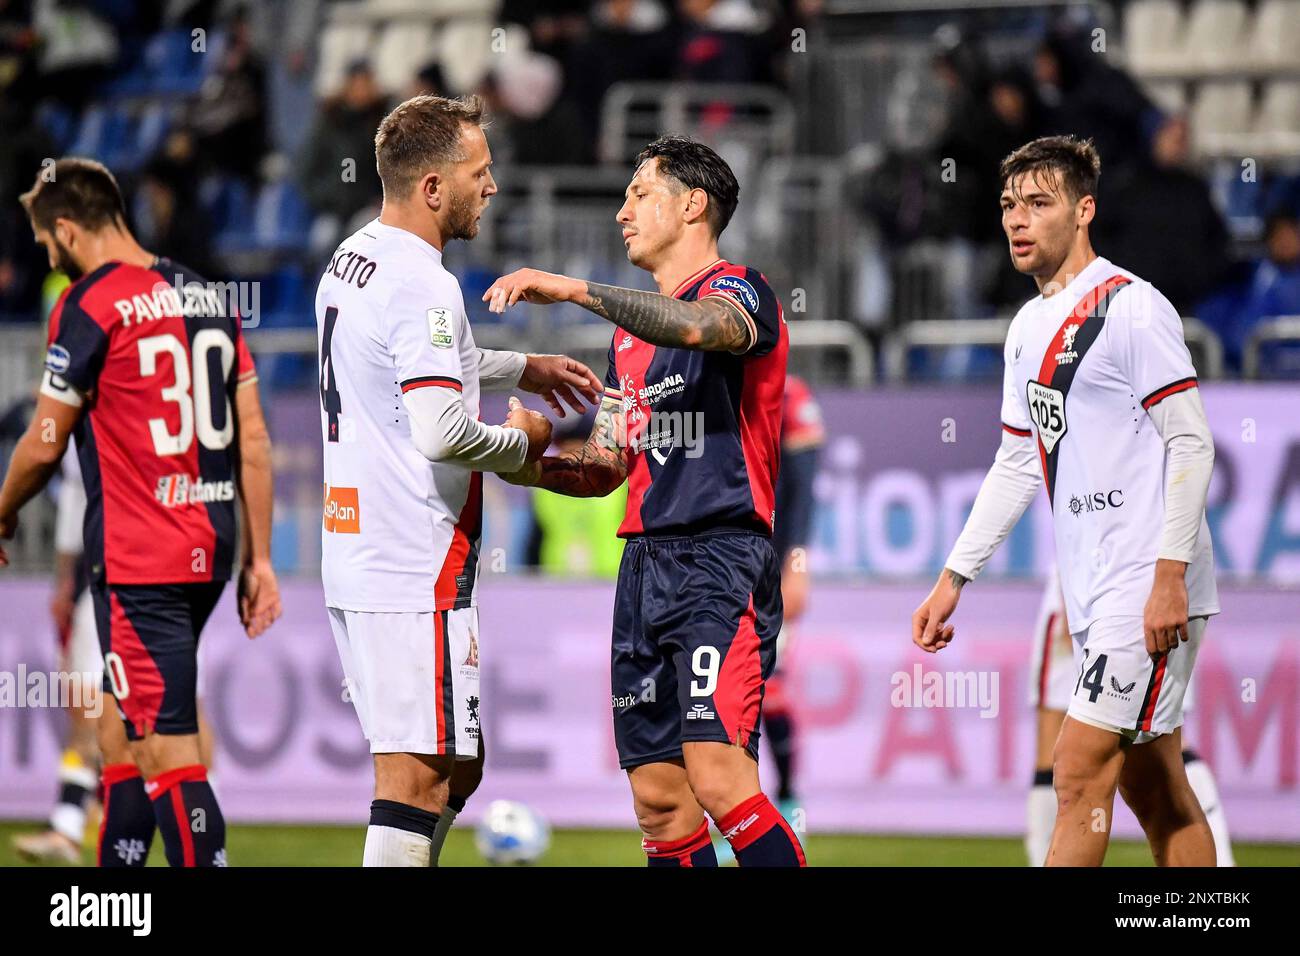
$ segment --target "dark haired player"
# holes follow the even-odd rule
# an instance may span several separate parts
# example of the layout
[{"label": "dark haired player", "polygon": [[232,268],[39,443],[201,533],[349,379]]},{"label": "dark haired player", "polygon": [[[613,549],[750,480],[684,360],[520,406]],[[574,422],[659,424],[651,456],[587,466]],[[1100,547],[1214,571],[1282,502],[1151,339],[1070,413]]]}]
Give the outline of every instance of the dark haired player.
[{"label": "dark haired player", "polygon": [[[228,314],[220,297],[189,270],[143,250],[129,231],[117,182],[105,167],[89,159],[64,158],[45,170],[21,201],[51,264],[74,280],[51,313],[45,373],[32,423],[15,448],[0,496],[0,539],[14,536],[20,509],[52,478],[74,433],[86,489],[85,550],[105,673],[124,722],[126,741],[100,721],[104,800],[99,859],[100,865],[143,866],[156,824],[171,866],[225,866],[225,822],[201,761],[195,698],[196,652],[200,634],[229,577],[236,539],[235,496],[238,487],[244,526],[238,610],[249,637],[259,636],[280,614],[278,586],[269,558],[272,495],[269,440],[255,386],[256,376],[237,315]],[[124,855],[104,851],[121,846],[139,849]]]},{"label": "dark haired player", "polygon": [[1089,240],[1100,162],[1092,143],[1061,136],[1038,139],[1014,151],[1002,162],[1002,221],[1016,270],[1033,277],[1041,294],[1021,308],[1007,333],[1001,447],[936,586],[912,617],[914,642],[933,654],[953,640],[952,616],[964,585],[976,576],[1045,481],[1051,507],[1065,610],[1080,664],[1055,751],[1052,771],[1058,811],[1046,865],[1100,865],[1105,857],[1117,788],[1142,825],[1158,865],[1213,866],[1215,842],[1185,772],[1181,743],[1184,697],[1208,618],[1219,610],[1205,503],[1214,461],[1213,444],[1178,313],[1151,285],[1095,254]]},{"label": "dark haired player", "polygon": [[612,693],[619,763],[627,771],[650,865],[717,866],[704,813],[711,816],[743,866],[802,866],[805,857],[794,831],[760,789],[757,758],[759,716],[782,619],[779,558],[771,543],[788,339],[779,301],[759,271],[720,259],[716,243],[736,207],[739,188],[731,169],[711,148],[681,137],[664,137],[643,150],[618,218],[630,262],[653,274],[659,293],[636,291],[525,269],[500,278],[483,295],[495,312],[518,303],[574,302],[617,325],[611,343],[605,393],[590,439],[580,450],[527,465],[508,480],[578,497],[602,496],[629,481],[628,511],[618,534],[628,539],[620,567],[613,628]]}]

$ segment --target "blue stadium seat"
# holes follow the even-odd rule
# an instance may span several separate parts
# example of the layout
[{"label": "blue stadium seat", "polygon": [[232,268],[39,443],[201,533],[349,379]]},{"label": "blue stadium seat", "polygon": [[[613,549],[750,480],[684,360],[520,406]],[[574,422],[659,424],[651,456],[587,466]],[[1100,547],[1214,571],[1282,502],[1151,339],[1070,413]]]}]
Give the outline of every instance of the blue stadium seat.
[{"label": "blue stadium seat", "polygon": [[54,142],[58,152],[68,151],[78,131],[78,118],[74,112],[52,101],[47,101],[38,108],[37,121]]},{"label": "blue stadium seat", "polygon": [[270,183],[262,188],[253,211],[252,233],[254,247],[265,249],[305,249],[308,242],[312,219],[312,213],[305,201],[294,186],[287,182]]},{"label": "blue stadium seat", "polygon": [[203,80],[210,54],[194,52],[191,47],[193,41],[189,31],[182,29],[162,31],[147,41],[142,59],[147,77],[148,90],[156,93],[189,94],[197,92]]}]

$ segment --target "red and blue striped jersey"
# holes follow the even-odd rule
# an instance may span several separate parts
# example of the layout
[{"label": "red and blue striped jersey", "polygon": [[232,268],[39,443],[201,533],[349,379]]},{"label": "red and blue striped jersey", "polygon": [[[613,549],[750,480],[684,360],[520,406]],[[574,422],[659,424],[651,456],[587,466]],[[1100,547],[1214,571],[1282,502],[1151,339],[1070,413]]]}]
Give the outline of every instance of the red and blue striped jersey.
[{"label": "red and blue striped jersey", "polygon": [[42,393],[85,409],[74,435],[86,488],[85,554],[92,577],[110,584],[159,584],[228,580],[235,553],[236,388],[257,381],[236,308],[231,308],[220,290],[183,267],[161,258],[149,268],[113,261],[86,275],[67,288],[52,312]]},{"label": "red and blue striped jersey", "polygon": [[625,538],[645,534],[691,534],[728,526],[771,534],[775,516],[775,487],[779,465],[783,400],[789,336],[780,303],[763,275],[755,269],[718,260],[684,281],[672,295],[688,302],[719,295],[737,306],[751,328],[751,347],[743,354],[655,346],[617,328],[610,346],[605,394],[621,399],[626,420],[629,493],[626,515],[618,533]]}]

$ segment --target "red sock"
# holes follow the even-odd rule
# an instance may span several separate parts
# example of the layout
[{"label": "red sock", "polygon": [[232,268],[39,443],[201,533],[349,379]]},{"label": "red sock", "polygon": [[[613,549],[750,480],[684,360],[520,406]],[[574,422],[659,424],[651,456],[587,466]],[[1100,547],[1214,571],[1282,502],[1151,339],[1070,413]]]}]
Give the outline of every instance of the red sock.
[{"label": "red sock", "polygon": [[99,867],[143,867],[146,862],[156,826],[153,808],[147,796],[139,770],[134,763],[108,764],[102,770],[103,805],[96,860]]},{"label": "red sock", "polygon": [[207,781],[206,768],[196,764],[168,771],[148,781],[145,788],[152,802],[159,831],[162,836],[168,862],[172,867],[226,866],[224,820],[214,794]]},{"label": "red sock", "polygon": [[739,866],[798,867],[806,866],[806,860],[800,843],[789,825],[766,796],[760,792],[734,808],[717,821],[718,828],[731,844]]},{"label": "red sock", "polygon": [[695,832],[684,838],[674,841],[654,841],[643,838],[642,849],[647,853],[648,867],[717,867],[718,863],[709,834],[708,822],[706,819]]}]

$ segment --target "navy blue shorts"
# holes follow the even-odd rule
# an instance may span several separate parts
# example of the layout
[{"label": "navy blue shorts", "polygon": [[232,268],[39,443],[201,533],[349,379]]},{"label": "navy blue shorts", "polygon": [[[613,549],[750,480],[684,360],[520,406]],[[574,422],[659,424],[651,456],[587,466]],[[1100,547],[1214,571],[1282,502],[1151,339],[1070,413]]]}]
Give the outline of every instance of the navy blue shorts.
[{"label": "navy blue shorts", "polygon": [[619,570],[614,612],[611,668],[613,719],[620,766],[624,769],[682,756],[683,741],[715,741],[743,746],[757,760],[760,716],[766,681],[774,666],[776,641],[782,620],[779,561],[768,537],[747,531],[722,530],[693,536],[632,538],[626,545]]},{"label": "navy blue shorts", "polygon": [[116,698],[129,740],[140,740],[149,732],[165,735],[186,735],[198,732],[196,698],[198,640],[201,632],[224,589],[225,581],[154,585],[107,585],[101,582],[92,585],[91,590],[100,645],[105,659],[104,688]]}]

